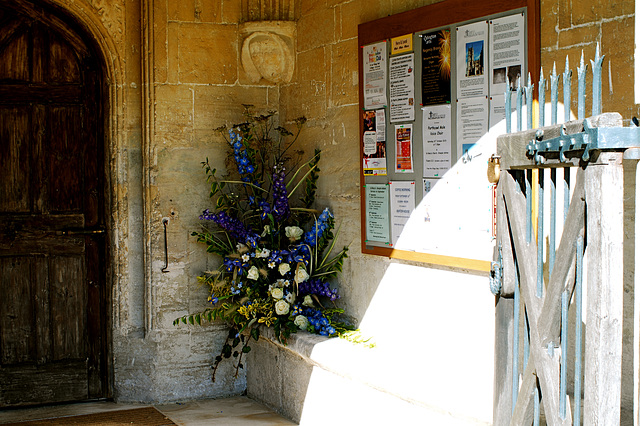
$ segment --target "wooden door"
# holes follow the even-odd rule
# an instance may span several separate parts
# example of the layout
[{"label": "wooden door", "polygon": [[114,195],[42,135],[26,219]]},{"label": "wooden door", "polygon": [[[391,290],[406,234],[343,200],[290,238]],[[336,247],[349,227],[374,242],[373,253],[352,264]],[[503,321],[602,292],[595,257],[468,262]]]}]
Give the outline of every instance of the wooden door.
[{"label": "wooden door", "polygon": [[0,407],[90,399],[108,396],[105,292],[104,163],[101,96],[102,86],[99,63],[79,34],[55,10],[39,9],[22,0],[0,1]]}]

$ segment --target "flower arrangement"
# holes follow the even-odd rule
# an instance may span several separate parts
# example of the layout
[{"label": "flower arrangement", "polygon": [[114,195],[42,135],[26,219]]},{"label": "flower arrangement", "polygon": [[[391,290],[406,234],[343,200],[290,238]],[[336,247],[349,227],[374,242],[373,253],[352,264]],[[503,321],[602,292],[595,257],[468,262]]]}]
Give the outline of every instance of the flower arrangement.
[{"label": "flower arrangement", "polygon": [[302,330],[326,336],[337,336],[354,329],[337,319],[344,312],[333,304],[339,297],[336,288],[331,288],[328,280],[341,272],[349,247],[335,250],[334,217],[329,209],[315,210],[314,205],[321,153],[318,149],[310,159],[303,162],[301,152],[293,148],[306,119],[295,120],[297,130],[295,134],[280,126],[275,126],[274,112],[260,115],[253,114],[250,106],[245,106],[246,121],[229,129],[224,126],[218,128],[229,144],[230,152],[227,162],[228,175],[221,178],[207,160],[202,163],[211,187],[210,196],[214,201],[215,210],[205,209],[199,218],[206,223],[200,232],[194,232],[198,242],[205,244],[208,252],[219,256],[223,260],[218,270],[205,272],[197,281],[210,287],[208,302],[212,305],[202,312],[183,316],[174,321],[174,325],[181,323],[200,324],[204,321],[225,320],[230,326],[230,331],[220,355],[216,357],[213,369],[213,380],[219,363],[225,358],[237,358],[236,377],[242,365],[242,355],[249,352],[251,338],[258,340],[261,325],[273,328],[278,339],[284,344],[292,332]]}]

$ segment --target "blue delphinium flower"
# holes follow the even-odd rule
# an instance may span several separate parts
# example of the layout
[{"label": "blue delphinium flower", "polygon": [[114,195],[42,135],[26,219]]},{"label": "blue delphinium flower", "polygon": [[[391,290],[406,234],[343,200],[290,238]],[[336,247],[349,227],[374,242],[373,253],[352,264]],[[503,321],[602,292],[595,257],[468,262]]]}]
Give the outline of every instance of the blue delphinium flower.
[{"label": "blue delphinium flower", "polygon": [[337,292],[337,289],[330,289],[329,284],[318,279],[312,279],[305,282],[298,283],[298,290],[301,295],[314,294],[320,296],[324,296],[334,301],[340,297]]},{"label": "blue delphinium flower", "polygon": [[290,211],[285,179],[285,170],[284,165],[280,164],[275,166],[274,165],[273,182],[273,210],[274,218],[278,221],[288,218]]},{"label": "blue delphinium flower", "polygon": [[254,172],[255,168],[250,159],[246,149],[242,142],[242,136],[232,129],[229,130],[230,143],[234,151],[234,159],[242,181],[247,183],[251,182],[251,176]]},{"label": "blue delphinium flower", "polygon": [[321,335],[328,336],[334,335],[336,332],[335,328],[331,325],[330,321],[325,317],[321,311],[313,308],[307,307],[301,307],[297,305],[294,305],[293,312],[294,315],[303,315],[307,317],[308,321],[314,328],[317,333]]},{"label": "blue delphinium flower", "polygon": [[315,225],[312,226],[312,230],[305,233],[304,242],[312,247],[314,247],[321,238],[323,234],[329,227],[329,220],[333,218],[333,214],[329,210],[328,208],[325,208],[318,219]]},{"label": "blue delphinium flower", "polygon": [[260,237],[255,233],[247,229],[241,221],[228,215],[224,210],[217,213],[211,213],[207,208],[200,217],[201,220],[210,220],[214,222],[230,234],[233,239],[244,242],[252,248],[256,247]]}]

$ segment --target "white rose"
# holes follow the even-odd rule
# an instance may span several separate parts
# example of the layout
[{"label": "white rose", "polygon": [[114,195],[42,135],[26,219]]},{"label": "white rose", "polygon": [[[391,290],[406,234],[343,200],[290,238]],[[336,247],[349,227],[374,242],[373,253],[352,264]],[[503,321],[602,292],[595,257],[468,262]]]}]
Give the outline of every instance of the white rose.
[{"label": "white rose", "polygon": [[247,274],[247,278],[249,279],[256,280],[259,278],[259,272],[257,267],[256,266],[252,266],[249,270]]},{"label": "white rose", "polygon": [[292,304],[294,301],[294,297],[293,293],[288,293],[285,297],[284,299],[289,303]]},{"label": "white rose", "polygon": [[280,288],[276,288],[278,287],[271,289],[271,294],[274,299],[282,299],[284,295],[283,290]]},{"label": "white rose", "polygon": [[308,273],[307,272],[303,267],[299,267],[296,272],[294,280],[298,284],[306,281],[309,277]]},{"label": "white rose", "polygon": [[275,310],[277,315],[285,315],[289,313],[289,305],[286,301],[282,300],[278,300],[275,304]]},{"label": "white rose", "polygon": [[313,301],[310,295],[306,295],[304,298],[303,303],[301,303],[305,306],[312,307],[313,305]]},{"label": "white rose", "polygon": [[267,258],[269,255],[271,250],[264,248],[260,249],[257,249],[256,252],[256,257],[259,258]]},{"label": "white rose", "polygon": [[291,267],[290,267],[289,263],[281,263],[278,268],[281,275],[283,275],[283,276],[290,271]]},{"label": "white rose", "polygon": [[307,328],[308,324],[308,319],[303,315],[297,315],[295,319],[294,320],[294,324],[300,328],[298,329],[304,330]]},{"label": "white rose", "polygon": [[295,241],[299,240],[302,236],[304,232],[302,229],[296,226],[287,226],[289,227],[285,227],[285,234],[291,241]]}]

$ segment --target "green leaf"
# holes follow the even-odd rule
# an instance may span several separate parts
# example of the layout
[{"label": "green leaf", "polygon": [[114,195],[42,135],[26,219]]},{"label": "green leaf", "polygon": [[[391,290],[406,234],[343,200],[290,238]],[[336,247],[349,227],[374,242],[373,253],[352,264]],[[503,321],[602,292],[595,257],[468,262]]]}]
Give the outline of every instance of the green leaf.
[{"label": "green leaf", "polygon": [[253,337],[257,342],[259,339],[259,337],[260,333],[258,328],[253,328],[251,331],[251,337]]},{"label": "green leaf", "polygon": [[195,323],[196,321],[198,325],[201,325],[201,316],[200,314],[196,314],[194,318],[195,318]]},{"label": "green leaf", "polygon": [[242,350],[243,353],[247,353],[251,351],[251,347],[249,346],[244,346]]}]

